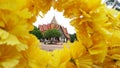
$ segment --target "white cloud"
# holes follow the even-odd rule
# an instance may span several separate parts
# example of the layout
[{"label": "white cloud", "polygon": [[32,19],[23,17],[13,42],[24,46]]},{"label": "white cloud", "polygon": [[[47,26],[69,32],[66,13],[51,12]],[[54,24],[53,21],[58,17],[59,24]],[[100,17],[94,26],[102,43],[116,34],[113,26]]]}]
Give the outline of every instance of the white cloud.
[{"label": "white cloud", "polygon": [[64,12],[59,12],[55,10],[52,8],[51,8],[49,12],[48,10],[48,13],[43,17],[45,18],[41,18],[40,16],[37,17],[37,21],[32,25],[34,25],[38,27],[39,24],[46,24],[50,23],[53,17],[54,16],[55,16],[58,23],[59,24],[67,28],[68,32],[68,33],[72,34],[75,33],[74,26],[73,28],[70,24],[70,19],[66,18],[64,18],[63,13]]}]

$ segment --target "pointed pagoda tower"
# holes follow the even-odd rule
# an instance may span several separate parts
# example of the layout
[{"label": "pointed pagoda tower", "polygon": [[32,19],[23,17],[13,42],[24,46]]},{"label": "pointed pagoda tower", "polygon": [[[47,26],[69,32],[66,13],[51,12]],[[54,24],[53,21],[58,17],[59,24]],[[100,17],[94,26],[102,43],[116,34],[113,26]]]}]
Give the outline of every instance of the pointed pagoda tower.
[{"label": "pointed pagoda tower", "polygon": [[55,16],[54,16],[51,22],[52,23],[57,24],[57,22]]},{"label": "pointed pagoda tower", "polygon": [[55,17],[55,15],[50,23],[51,25],[51,29],[58,29],[60,26],[57,22]]},{"label": "pointed pagoda tower", "polygon": [[51,24],[51,28],[54,29],[60,30],[58,31],[63,35],[60,37],[60,41],[61,40],[64,42],[68,40],[69,38],[70,40],[70,37],[68,33],[67,28],[65,28],[57,23],[55,16],[54,16],[50,24]]}]

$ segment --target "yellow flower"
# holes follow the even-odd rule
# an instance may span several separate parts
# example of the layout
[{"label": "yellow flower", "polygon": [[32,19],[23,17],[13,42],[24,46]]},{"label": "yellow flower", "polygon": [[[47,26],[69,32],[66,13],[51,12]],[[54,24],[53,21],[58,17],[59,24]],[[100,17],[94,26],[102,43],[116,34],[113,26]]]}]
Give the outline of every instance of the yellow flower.
[{"label": "yellow flower", "polygon": [[116,60],[120,61],[120,55],[118,54],[114,54],[110,57],[113,58],[115,60]]},{"label": "yellow flower", "polygon": [[119,54],[120,54],[119,49],[120,51],[120,47],[116,46],[118,47],[111,47],[109,48],[108,55]]},{"label": "yellow flower", "polygon": [[15,12],[20,18],[27,19],[32,17],[32,15],[29,11],[28,9],[23,9],[23,10]]},{"label": "yellow flower", "polygon": [[[108,55],[104,61],[103,65],[101,65],[101,67],[108,68],[118,68],[120,67],[116,64],[117,60],[111,59]],[[99,67],[100,67],[100,66],[99,65]]]},{"label": "yellow flower", "polygon": [[108,47],[106,42],[103,36],[96,32],[97,33],[95,33],[91,36],[93,43],[93,45],[89,48],[88,49],[89,53],[94,57],[92,58],[96,61],[94,62],[101,63],[104,61],[105,57],[107,54],[107,49]]},{"label": "yellow flower", "polygon": [[119,64],[120,60],[120,54],[119,50],[120,52],[120,47],[116,46],[118,47],[110,47],[108,51],[108,53],[104,61],[104,63],[103,63],[105,68],[111,67],[112,68],[117,68],[118,67],[119,68],[120,66]]},{"label": "yellow flower", "polygon": [[[94,0],[90,0],[89,2],[88,0],[77,0],[80,1],[80,8],[82,8],[85,11],[87,12],[87,11],[90,11],[98,7],[98,6],[100,6],[101,0],[96,0],[95,2]],[[87,5],[85,6],[85,5]],[[86,8],[85,8],[86,7]]]},{"label": "yellow flower", "polygon": [[116,62],[116,66],[119,67],[120,67],[120,60]]},{"label": "yellow flower", "polygon": [[74,63],[69,61],[69,62],[66,63],[66,68],[77,68],[77,67]]},{"label": "yellow flower", "polygon": [[85,54],[83,55],[77,59],[75,61],[77,65],[77,68],[92,68],[93,62],[92,58],[89,54]]},{"label": "yellow flower", "polygon": [[19,62],[20,57],[21,59],[19,51],[17,50],[15,46],[7,45],[3,44],[1,45],[0,43],[0,68],[13,68],[17,65],[16,64],[20,63]]},{"label": "yellow flower", "polygon": [[[48,63],[50,59],[50,53],[46,52],[47,51],[40,50],[39,46],[31,45],[33,46],[29,46],[29,48],[24,52],[23,53],[23,57],[24,55],[22,63],[23,62],[25,62],[26,66],[25,64],[25,67],[36,68],[46,68]],[[15,68],[17,68],[22,64],[19,63],[18,67]],[[24,59],[25,59],[25,60],[24,61]]]},{"label": "yellow flower", "polygon": [[30,12],[32,12],[34,16],[40,15],[39,14],[40,10],[43,14],[47,13],[47,12],[51,7],[54,3],[54,0],[38,0],[40,1],[36,0],[27,0],[27,4],[26,4],[25,8],[28,8]]},{"label": "yellow flower", "polygon": [[61,68],[65,68],[66,67],[66,63],[70,60],[70,51],[69,50],[65,45],[64,48],[60,50],[54,50],[52,53],[52,57],[50,59],[49,63],[48,68],[56,68],[60,67]]},{"label": "yellow flower", "polygon": [[[88,22],[87,21],[90,20],[86,18],[86,20],[85,19],[77,18],[71,21],[71,22],[74,27],[75,25],[76,31],[77,39],[82,42],[83,45],[87,48],[88,48],[93,44],[91,39],[90,36],[91,38],[90,34],[92,33],[92,28],[90,27]],[[87,41],[87,42],[86,43],[86,41]]]},{"label": "yellow flower", "polygon": [[14,0],[1,0],[0,3],[0,9],[13,11],[19,10],[23,8],[26,4],[27,0],[16,0],[18,1]]},{"label": "yellow flower", "polygon": [[17,38],[18,37],[16,37],[13,35],[12,35],[5,31],[1,29],[0,30],[1,33],[0,34],[1,41],[0,39],[0,45],[4,45],[4,44],[8,45],[12,47],[13,46],[15,46],[18,51],[19,51],[27,49],[27,45],[24,44],[20,42]]},{"label": "yellow flower", "polygon": [[112,35],[113,36],[109,37],[113,39],[108,39],[107,41],[109,45],[109,47],[115,47],[120,46],[120,30],[111,30]]},{"label": "yellow flower", "polygon": [[[80,8],[85,11],[88,12],[86,11],[90,11],[98,7],[99,5],[100,7],[101,0],[95,0],[97,1],[91,0],[92,1],[84,0],[70,0],[62,1],[64,0],[60,0],[56,1],[55,9],[56,8],[60,11],[65,10],[63,9],[67,10],[65,9],[69,7],[74,8],[78,8],[79,9]],[[73,5],[80,6],[78,7],[70,7]],[[87,6],[84,6],[85,5]],[[61,7],[62,7],[62,8],[61,9]]]},{"label": "yellow flower", "polygon": [[[103,6],[100,1],[102,0],[50,0],[16,0],[1,0],[0,3],[0,68],[52,68],[87,68],[98,67],[111,68],[115,68],[120,67],[120,38],[120,12],[106,8],[104,4]],[[69,43],[65,45],[69,45],[67,48],[67,46],[60,50],[56,50],[52,52],[48,52],[40,49],[39,42],[37,38],[31,34],[28,33],[33,29],[33,22],[35,22],[37,14],[38,15],[40,11],[44,14],[49,10],[51,6],[52,6],[59,11],[64,11],[64,16],[72,19],[72,25],[75,27],[76,31],[77,39],[78,40],[73,43]]]},{"label": "yellow flower", "polygon": [[86,51],[85,47],[80,43],[82,42],[76,41],[73,43],[71,43],[70,48],[70,53],[72,57],[72,59],[77,59],[78,58],[86,52]]},{"label": "yellow flower", "polygon": [[[56,10],[57,9],[59,11],[64,11],[64,16],[70,18],[78,17],[83,14],[81,10],[86,11],[84,12],[89,12],[94,9],[95,9],[100,6],[100,4],[101,0],[95,0],[97,1],[91,0],[92,1],[84,0],[68,0],[62,1],[64,0],[60,0],[56,1],[56,2],[54,6]],[[84,6],[85,5],[87,6]],[[74,12],[74,13],[73,14],[73,12]]]}]

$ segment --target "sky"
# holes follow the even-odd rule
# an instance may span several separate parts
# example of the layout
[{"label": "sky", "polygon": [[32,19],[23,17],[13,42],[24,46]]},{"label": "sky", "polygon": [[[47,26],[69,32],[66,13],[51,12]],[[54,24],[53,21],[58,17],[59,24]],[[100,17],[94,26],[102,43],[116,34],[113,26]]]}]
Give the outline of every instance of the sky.
[{"label": "sky", "polygon": [[[70,19],[66,18],[63,16],[63,12],[58,12],[58,11],[53,9],[53,7],[51,7],[51,8],[47,13],[46,15],[45,13],[45,16],[43,18],[39,16],[37,18],[36,22],[32,24],[38,27],[39,24],[43,25],[41,24],[46,24],[50,23],[54,16],[55,16],[57,23],[62,26],[66,28],[67,28],[69,34],[74,34],[75,32],[75,31],[74,27],[70,25]],[[41,13],[40,12],[40,14],[41,14]]]},{"label": "sky", "polygon": [[[53,17],[55,16],[56,20],[57,21],[59,25],[64,26],[66,28],[67,28],[69,34],[74,34],[75,32],[75,28],[71,25],[70,24],[70,19],[66,18],[63,16],[63,12],[58,12],[58,11],[53,9],[53,7],[51,7],[51,8],[47,13],[46,15],[45,13],[45,16],[43,18],[39,16],[37,18],[36,22],[32,24],[38,27],[39,23],[40,25],[45,24],[46,24],[50,23]],[[104,0],[102,0],[102,3],[106,1]],[[117,0],[119,1],[120,1],[120,0]],[[41,13],[40,14],[41,16]]]}]

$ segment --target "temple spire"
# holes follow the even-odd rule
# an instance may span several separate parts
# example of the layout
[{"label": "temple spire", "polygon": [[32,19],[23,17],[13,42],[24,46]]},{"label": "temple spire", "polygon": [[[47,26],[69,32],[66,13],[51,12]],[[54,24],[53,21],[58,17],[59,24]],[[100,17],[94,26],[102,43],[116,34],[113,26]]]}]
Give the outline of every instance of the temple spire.
[{"label": "temple spire", "polygon": [[51,22],[51,23],[58,24],[56,20],[55,16],[54,16]]}]

